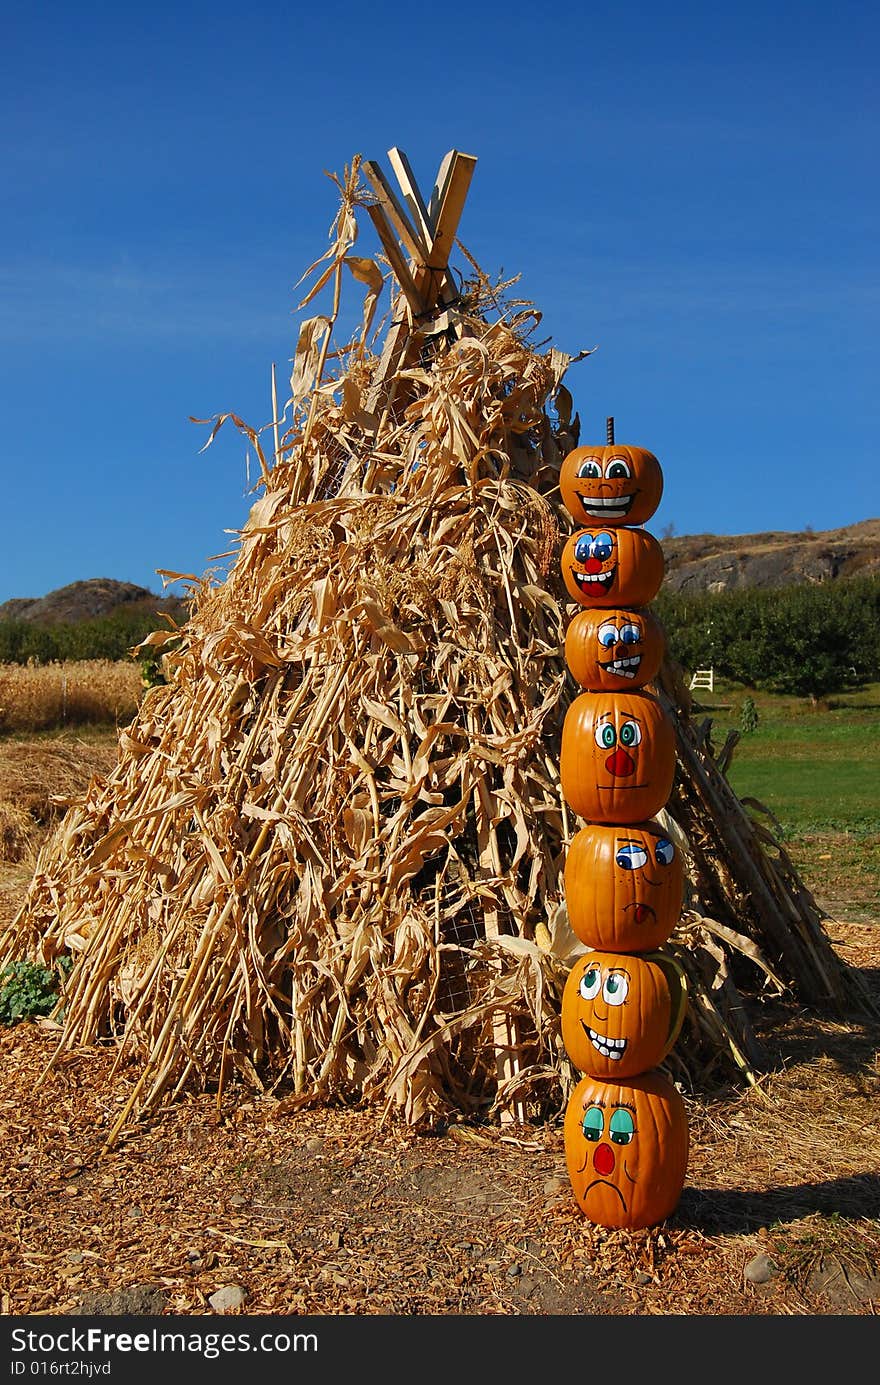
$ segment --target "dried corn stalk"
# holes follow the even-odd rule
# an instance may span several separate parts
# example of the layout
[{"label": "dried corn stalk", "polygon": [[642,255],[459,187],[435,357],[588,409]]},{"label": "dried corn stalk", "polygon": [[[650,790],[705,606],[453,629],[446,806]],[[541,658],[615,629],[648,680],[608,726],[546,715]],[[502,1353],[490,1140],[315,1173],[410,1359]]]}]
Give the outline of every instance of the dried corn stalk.
[{"label": "dried corn stalk", "polygon": [[[20,913],[0,941],[0,963],[28,954],[50,964],[73,953],[58,1053],[111,1036],[120,1062],[139,1065],[132,1097],[111,1135],[194,1083],[222,1092],[231,1073],[282,1096],[286,1106],[341,1100],[384,1101],[414,1124],[464,1112],[559,1111],[574,1077],[559,1038],[559,1001],[575,946],[561,907],[563,858],[577,824],[561,796],[557,768],[562,722],[574,689],[562,653],[569,608],[557,564],[568,519],[555,492],[559,464],[578,436],[563,378],[572,358],[528,345],[539,315],[527,304],[509,304],[477,269],[456,303],[420,329],[394,378],[377,388],[381,360],[367,345],[383,272],[375,260],[352,256],[362,192],[356,162],[340,182],[341,207],[303,307],[326,285],[334,306],[301,326],[286,413],[269,460],[255,431],[226,414],[250,438],[261,464],[261,493],[243,529],[227,579],[193,583],[191,619],[169,633],[168,685],[151,690],[119,740],[118,764],[75,800],[41,854]],[[814,903],[786,862],[774,861],[692,729],[684,697],[667,669],[667,702],[679,732],[679,782],[669,815],[689,851],[693,896],[673,942],[691,978],[690,1022],[674,1059],[692,1080],[721,1059],[751,1072],[758,1056],[730,961],[745,962],[753,979],[815,1000],[840,998],[844,971],[825,938]],[[347,275],[368,286],[360,335],[340,354],[329,350]],[[517,1059],[498,1081],[498,1016],[511,1020]]]}]

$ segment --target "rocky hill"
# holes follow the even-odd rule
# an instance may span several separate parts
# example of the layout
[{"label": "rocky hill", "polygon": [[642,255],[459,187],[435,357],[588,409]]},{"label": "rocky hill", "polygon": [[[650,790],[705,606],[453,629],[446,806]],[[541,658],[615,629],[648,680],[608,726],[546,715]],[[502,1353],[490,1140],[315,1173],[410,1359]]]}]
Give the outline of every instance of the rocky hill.
[{"label": "rocky hill", "polygon": [[666,567],[663,589],[667,592],[718,592],[747,587],[775,588],[800,583],[816,583],[851,576],[880,575],[880,519],[869,519],[842,529],[792,532],[777,531],[734,536],[706,534],[661,538]]},{"label": "rocky hill", "polygon": [[75,582],[36,598],[15,598],[0,604],[0,620],[15,620],[44,625],[73,624],[110,615],[122,609],[133,614],[151,614],[166,610],[177,620],[185,619],[187,612],[185,603],[178,597],[161,597],[144,587],[108,578],[92,578]]}]

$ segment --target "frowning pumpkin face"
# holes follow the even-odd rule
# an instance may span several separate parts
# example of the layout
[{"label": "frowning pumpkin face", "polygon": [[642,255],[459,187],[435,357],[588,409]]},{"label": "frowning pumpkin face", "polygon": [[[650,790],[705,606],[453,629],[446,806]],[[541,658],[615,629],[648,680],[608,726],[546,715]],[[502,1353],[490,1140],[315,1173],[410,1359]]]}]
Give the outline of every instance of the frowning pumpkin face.
[{"label": "frowning pumpkin face", "polygon": [[569,1177],[578,1206],[589,1220],[605,1227],[638,1229],[659,1224],[673,1212],[680,1198],[687,1169],[690,1136],[683,1099],[670,1081],[655,1070],[622,1081],[605,1082],[586,1074],[575,1087],[568,1101],[564,1122],[564,1144]]},{"label": "frowning pumpkin face", "polygon": [[680,1031],[685,1011],[686,987],[683,970],[672,957],[659,952],[643,955],[590,951],[576,961],[567,978],[561,1002],[561,1034],[567,1055],[578,1070],[597,1077],[623,1079],[658,1066],[672,1048]]},{"label": "frowning pumpkin face", "polygon": [[587,947],[625,953],[650,952],[668,939],[680,917],[683,904],[685,872],[682,853],[659,823],[648,821],[630,825],[618,826],[591,822],[576,832],[566,853],[564,869],[565,902],[569,924],[576,937]]},{"label": "frowning pumpkin face", "polygon": [[570,622],[565,635],[565,659],[572,674],[583,689],[599,691],[639,688],[654,679],[659,671],[665,650],[665,635],[659,622],[649,611],[617,608],[589,608],[578,612]]},{"label": "frowning pumpkin face", "polygon": [[675,769],[675,736],[672,723],[657,699],[645,691],[619,694],[583,692],[572,701],[564,717],[559,763],[562,792],[573,811],[589,821],[599,823],[627,823],[644,821],[665,806],[671,792]]},{"label": "frowning pumpkin face", "polygon": [[569,594],[576,602],[586,607],[647,606],[656,597],[662,583],[665,569],[662,548],[656,539],[645,530],[625,528],[581,529],[570,535],[563,547],[561,558],[562,577]]},{"label": "frowning pumpkin face", "polygon": [[577,523],[588,526],[597,523],[610,526],[642,524],[658,509],[663,489],[662,469],[655,455],[644,448],[609,444],[601,446],[584,446],[576,448],[564,459],[560,471],[560,491],[564,504]]}]

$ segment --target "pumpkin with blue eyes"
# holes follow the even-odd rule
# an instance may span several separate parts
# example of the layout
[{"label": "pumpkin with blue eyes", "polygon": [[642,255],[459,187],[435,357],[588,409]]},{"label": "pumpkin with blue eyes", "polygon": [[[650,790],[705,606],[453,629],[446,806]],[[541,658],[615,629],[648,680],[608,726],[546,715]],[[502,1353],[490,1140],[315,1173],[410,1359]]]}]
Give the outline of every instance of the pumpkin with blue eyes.
[{"label": "pumpkin with blue eyes", "polygon": [[689,1157],[689,1132],[686,1109],[677,1088],[661,1072],[651,1070],[625,1080],[605,1081],[587,1074],[575,1085],[566,1107],[563,1133],[567,1171],[577,1205],[589,1221],[608,1228],[640,1229],[658,1225],[674,1212],[682,1193]]},{"label": "pumpkin with blue eyes", "polygon": [[563,722],[559,767],[562,792],[572,811],[591,822],[625,824],[648,819],[665,806],[672,790],[676,761],[674,726],[656,697],[644,691],[623,693],[581,692],[569,705]]},{"label": "pumpkin with blue eyes", "polygon": [[564,866],[564,893],[568,922],[577,939],[589,948],[626,953],[652,952],[668,939],[679,920],[684,900],[685,871],[682,853],[657,821],[645,821],[621,826],[591,822],[576,832],[567,851]]},{"label": "pumpkin with blue eyes", "polygon": [[611,527],[642,524],[656,512],[662,496],[663,486],[662,470],[655,454],[643,448],[609,444],[601,446],[580,446],[569,453],[560,467],[560,494],[567,509],[578,524],[587,526],[598,524]]},{"label": "pumpkin with blue eyes", "polygon": [[577,683],[587,691],[612,691],[643,687],[658,675],[665,651],[665,636],[661,624],[650,611],[591,607],[578,612],[570,622],[566,631],[564,648],[566,663]]},{"label": "pumpkin with blue eyes", "polygon": [[628,1078],[658,1066],[673,1047],[682,1026],[686,1005],[686,983],[683,969],[672,957],[660,952],[628,955],[604,951],[589,951],[575,961],[564,987],[561,1005],[561,1035],[567,1055],[578,1071],[606,1079]]},{"label": "pumpkin with blue eyes", "polygon": [[645,607],[653,601],[662,585],[665,569],[662,547],[654,537],[645,530],[634,528],[578,529],[567,538],[562,550],[561,569],[566,589],[573,600],[586,607]]}]

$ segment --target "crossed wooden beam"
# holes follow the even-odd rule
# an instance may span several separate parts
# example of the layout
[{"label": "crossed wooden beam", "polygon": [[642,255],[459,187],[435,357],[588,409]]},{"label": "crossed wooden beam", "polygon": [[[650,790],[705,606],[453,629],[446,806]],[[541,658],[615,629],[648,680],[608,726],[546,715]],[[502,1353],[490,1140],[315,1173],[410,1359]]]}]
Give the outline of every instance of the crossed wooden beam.
[{"label": "crossed wooden beam", "polygon": [[368,412],[375,413],[388,401],[389,381],[405,363],[405,358],[422,330],[455,298],[456,290],[447,266],[477,158],[451,149],[442,162],[429,200],[424,200],[405,154],[396,146],[387,153],[400,190],[397,194],[376,160],[366,160],[361,166],[378,199],[366,205],[398,285],[393,324],[387,336],[367,401]]}]

